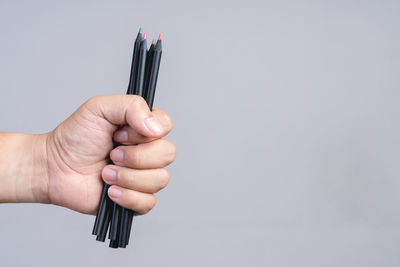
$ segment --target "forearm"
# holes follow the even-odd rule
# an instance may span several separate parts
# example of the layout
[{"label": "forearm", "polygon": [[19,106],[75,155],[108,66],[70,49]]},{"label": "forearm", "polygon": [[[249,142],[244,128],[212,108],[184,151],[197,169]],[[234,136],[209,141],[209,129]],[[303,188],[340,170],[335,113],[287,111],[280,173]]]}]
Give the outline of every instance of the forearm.
[{"label": "forearm", "polygon": [[46,134],[40,135],[32,135],[13,133],[0,133],[0,203],[36,202],[43,203],[49,203],[47,190],[48,186],[46,154]]}]

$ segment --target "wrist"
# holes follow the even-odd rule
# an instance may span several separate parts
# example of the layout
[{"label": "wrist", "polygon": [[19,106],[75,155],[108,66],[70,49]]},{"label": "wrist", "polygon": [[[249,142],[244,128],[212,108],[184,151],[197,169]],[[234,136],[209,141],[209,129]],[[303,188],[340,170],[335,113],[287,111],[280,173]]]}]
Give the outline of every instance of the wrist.
[{"label": "wrist", "polygon": [[32,140],[31,155],[32,153],[32,162],[30,174],[30,191],[32,192],[33,200],[32,202],[34,202],[46,204],[50,203],[49,199],[48,180],[48,168],[47,145],[47,140],[48,134],[33,135],[31,136]]},{"label": "wrist", "polygon": [[0,140],[1,145],[0,152],[0,202],[7,203],[35,202],[42,203],[49,203],[48,192],[47,158],[46,145],[47,134],[37,135],[32,135],[12,133],[1,133]]}]

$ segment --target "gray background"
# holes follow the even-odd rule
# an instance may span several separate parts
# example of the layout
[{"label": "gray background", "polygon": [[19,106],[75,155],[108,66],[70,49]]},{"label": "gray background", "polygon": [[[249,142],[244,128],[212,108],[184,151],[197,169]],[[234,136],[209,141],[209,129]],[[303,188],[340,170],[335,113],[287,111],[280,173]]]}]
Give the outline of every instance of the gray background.
[{"label": "gray background", "polygon": [[164,35],[164,51],[155,105],[169,112],[174,120],[175,128],[169,137],[178,147],[178,159],[169,169],[172,177],[169,187],[159,194],[158,206],[149,214],[136,219],[133,230],[133,244],[126,249],[112,250],[102,243],[96,242],[91,234],[94,217],[76,213],[60,207],[31,204],[8,204],[0,206],[1,265],[16,266],[125,266],[400,266],[400,125],[399,121],[400,43],[400,5],[398,1],[229,1],[219,2],[159,1],[0,1],[0,130],[30,133],[49,132],[92,95],[124,93],[128,84],[132,46],[137,30],[141,25],[153,38],[161,31]]}]

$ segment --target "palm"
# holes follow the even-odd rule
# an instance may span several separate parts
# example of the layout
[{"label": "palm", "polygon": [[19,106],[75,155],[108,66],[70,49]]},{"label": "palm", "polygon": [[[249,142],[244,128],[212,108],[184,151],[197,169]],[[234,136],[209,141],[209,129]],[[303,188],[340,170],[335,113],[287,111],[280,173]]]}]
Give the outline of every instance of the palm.
[{"label": "palm", "polygon": [[49,177],[49,193],[50,201],[55,204],[64,206],[80,212],[93,214],[96,211],[103,186],[101,178],[101,171],[108,162],[109,153],[113,146],[112,139],[112,134],[118,128],[104,119],[86,110],[85,111],[83,106],[70,117],[49,134],[48,143],[48,152],[54,160],[48,165]]}]

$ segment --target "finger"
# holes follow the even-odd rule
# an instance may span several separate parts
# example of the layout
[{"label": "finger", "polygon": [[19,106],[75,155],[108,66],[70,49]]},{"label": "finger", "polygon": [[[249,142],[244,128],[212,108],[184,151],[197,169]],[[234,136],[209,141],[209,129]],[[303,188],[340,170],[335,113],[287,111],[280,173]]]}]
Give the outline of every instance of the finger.
[{"label": "finger", "polygon": [[111,151],[110,156],[115,165],[122,166],[130,168],[139,169],[149,169],[162,168],[168,165],[173,162],[176,156],[176,149],[174,145],[170,142],[166,140],[162,139],[158,139],[151,142],[137,145],[125,146],[120,146]]},{"label": "finger", "polygon": [[151,137],[160,137],[164,131],[161,124],[152,114],[147,105],[145,100],[142,97],[134,95],[106,95],[102,96],[97,96],[90,99],[84,104],[84,107],[94,114],[106,120],[110,123],[116,125],[122,125],[127,124],[138,133],[144,136]]},{"label": "finger", "polygon": [[166,187],[169,181],[169,174],[167,170],[163,168],[155,169],[141,170],[133,169],[112,165],[108,165],[103,169],[102,174],[103,179],[107,184],[112,185],[117,185],[129,189],[146,193],[155,193]]},{"label": "finger", "polygon": [[[132,144],[147,143],[157,138],[155,137],[151,137],[145,136],[137,132],[136,130],[129,126],[125,126],[120,129],[114,133],[114,140],[122,144]],[[169,115],[160,109],[153,108],[152,115],[161,125],[162,131],[158,137],[158,138],[166,136],[170,132],[172,128],[172,121]]]},{"label": "finger", "polygon": [[156,199],[154,195],[150,194],[127,189],[114,185],[108,189],[108,194],[112,201],[125,208],[127,208],[135,211],[135,213],[144,214],[150,211],[154,207],[156,203]]}]

